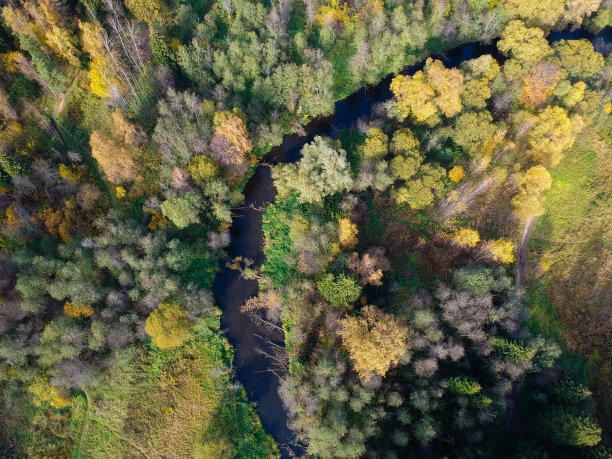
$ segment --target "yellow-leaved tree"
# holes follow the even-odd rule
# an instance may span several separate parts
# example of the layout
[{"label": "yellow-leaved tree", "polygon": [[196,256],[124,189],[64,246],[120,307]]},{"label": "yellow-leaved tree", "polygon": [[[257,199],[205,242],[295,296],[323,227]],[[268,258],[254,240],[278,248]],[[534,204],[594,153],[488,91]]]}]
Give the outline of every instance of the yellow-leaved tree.
[{"label": "yellow-leaved tree", "polygon": [[454,243],[462,247],[467,247],[471,248],[475,247],[480,240],[480,237],[477,231],[472,229],[467,228],[463,228],[456,233],[452,239]]},{"label": "yellow-leaved tree", "polygon": [[99,131],[93,131],[90,138],[90,144],[92,151],[92,155],[97,161],[109,180],[115,184],[120,184],[132,180],[137,172],[138,167],[132,156],[131,151],[124,144],[106,136]]},{"label": "yellow-leaved tree", "polygon": [[355,247],[358,241],[357,237],[358,231],[357,225],[353,223],[347,217],[339,219],[338,231],[339,241],[342,247],[351,249],[351,248]]},{"label": "yellow-leaved tree", "polygon": [[454,166],[448,173],[449,180],[454,183],[457,183],[462,180],[465,174],[464,170],[462,166]]},{"label": "yellow-leaved tree", "polygon": [[514,253],[517,246],[512,242],[503,238],[500,238],[496,240],[490,240],[483,243],[476,257],[476,261],[488,258],[496,262],[503,264],[508,264],[513,262],[515,258]]},{"label": "yellow-leaved tree", "polygon": [[408,342],[408,328],[399,321],[394,315],[385,313],[374,305],[367,305],[361,311],[361,316],[357,317],[347,316],[340,321],[340,327],[338,332],[354,363],[354,367],[361,379],[367,380],[376,374],[384,376],[392,365],[396,365],[407,350]]},{"label": "yellow-leaved tree", "polygon": [[74,318],[84,318],[92,316],[94,312],[94,310],[92,306],[88,304],[76,304],[66,301],[63,308],[64,313],[68,316]]},{"label": "yellow-leaved tree", "polygon": [[177,347],[183,344],[191,335],[191,328],[187,317],[181,305],[177,303],[162,303],[152,312],[146,320],[145,328],[146,332],[150,335],[154,344],[161,349],[165,349]]},{"label": "yellow-leaved tree", "polygon": [[543,206],[544,192],[550,188],[552,183],[552,179],[547,169],[542,166],[535,166],[524,172],[515,176],[519,190],[518,194],[513,197],[512,202],[514,209],[514,215],[522,222],[526,222],[529,218],[541,215],[546,211]]},{"label": "yellow-leaved tree", "polygon": [[536,65],[531,71],[527,77],[523,80],[522,91],[518,98],[521,103],[526,107],[534,109],[545,103],[557,85],[561,75],[561,70],[556,64],[549,62],[543,62]]}]

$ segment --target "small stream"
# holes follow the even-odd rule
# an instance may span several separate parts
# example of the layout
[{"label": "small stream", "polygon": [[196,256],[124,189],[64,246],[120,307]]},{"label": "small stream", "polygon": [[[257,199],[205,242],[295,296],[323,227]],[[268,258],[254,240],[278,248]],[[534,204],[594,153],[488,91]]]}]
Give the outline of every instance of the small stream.
[{"label": "small stream", "polygon": [[[278,332],[257,325],[239,310],[248,298],[258,295],[258,282],[241,278],[239,272],[225,267],[226,260],[222,260],[213,285],[213,292],[218,305],[223,311],[221,326],[235,351],[234,364],[237,378],[244,386],[250,400],[255,403],[264,428],[271,433],[281,448],[283,457],[291,457],[291,451],[298,455],[304,451],[295,444],[295,436],[287,425],[288,417],[278,393],[279,381],[269,369],[271,365],[268,359],[259,350],[272,355],[274,346],[264,341],[262,337],[277,345],[284,346],[283,336]],[[305,127],[305,135],[286,135],[282,144],[271,151],[262,162],[275,164],[298,161],[301,148],[316,136],[335,136],[339,131],[354,126],[359,118],[370,116],[373,105],[388,100],[391,96],[389,88],[392,76],[386,76],[377,86],[366,87],[336,103],[333,116],[316,119]],[[262,213],[266,206],[274,201],[276,192],[269,167],[260,165],[244,189],[245,203],[233,212],[235,216],[230,230],[231,242],[227,249],[229,260],[239,256],[254,260],[255,267],[264,263],[263,244]],[[447,67],[458,67],[463,61],[489,54],[501,60],[495,44],[469,43],[431,57],[443,60]],[[550,33],[549,40],[588,38],[593,41],[600,52],[609,52],[611,33],[609,27],[595,37],[582,29]],[[401,73],[411,74],[423,67],[422,63],[415,66],[408,67]]]}]

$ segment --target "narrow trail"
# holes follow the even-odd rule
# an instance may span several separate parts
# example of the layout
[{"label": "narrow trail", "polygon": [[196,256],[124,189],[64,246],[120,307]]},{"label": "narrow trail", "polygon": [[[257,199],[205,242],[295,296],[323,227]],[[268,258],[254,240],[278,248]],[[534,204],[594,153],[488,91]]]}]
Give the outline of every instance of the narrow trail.
[{"label": "narrow trail", "polygon": [[84,72],[80,71],[75,76],[69,86],[67,90],[63,93],[57,96],[56,96],[54,105],[52,113],[52,117],[56,118],[60,115],[63,110],[65,100],[67,97],[73,90],[76,86]]},{"label": "narrow trail", "polygon": [[76,444],[76,452],[73,453],[73,457],[78,458],[82,457],[81,452],[83,441],[89,422],[89,416],[91,408],[89,397],[87,392],[83,391],[84,396],[85,394],[86,407],[84,416],[79,434],[79,438]]},{"label": "narrow trail", "polygon": [[517,269],[516,284],[517,288],[521,288],[524,276],[524,272],[526,265],[526,251],[533,222],[534,218],[532,215],[527,221],[524,229],[520,247],[519,252],[519,259]]}]

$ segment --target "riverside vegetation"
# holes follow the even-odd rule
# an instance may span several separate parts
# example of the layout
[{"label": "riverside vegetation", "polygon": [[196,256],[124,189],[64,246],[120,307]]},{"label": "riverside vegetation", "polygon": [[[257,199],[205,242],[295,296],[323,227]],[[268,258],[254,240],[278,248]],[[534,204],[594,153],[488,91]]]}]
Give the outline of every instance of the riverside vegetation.
[{"label": "riverside vegetation", "polygon": [[[310,120],[333,113],[334,101],[432,55],[415,75],[397,75],[390,85],[394,97],[353,128],[305,145],[299,163],[275,166],[273,175],[279,196],[264,214],[266,263],[243,272],[260,280],[260,295],[245,303],[245,312],[284,328],[287,348],[275,359],[292,428],[309,453],[323,457],[434,455],[537,457],[610,455],[602,428],[609,419],[610,333],[605,319],[610,298],[609,202],[610,190],[610,66],[606,41],[546,40],[550,30],[581,26],[596,34],[610,24],[610,6],[597,0],[316,1],[4,0],[0,20],[0,360],[0,453],[9,457],[278,457],[281,450],[264,428],[232,371],[232,351],[219,329],[219,311],[209,290],[228,243],[233,208],[243,200],[242,190],[260,160],[289,133],[300,134]],[[497,39],[498,52],[447,69],[436,54],[462,43]],[[535,217],[532,245],[526,295],[513,281],[512,269],[524,223]]]}]

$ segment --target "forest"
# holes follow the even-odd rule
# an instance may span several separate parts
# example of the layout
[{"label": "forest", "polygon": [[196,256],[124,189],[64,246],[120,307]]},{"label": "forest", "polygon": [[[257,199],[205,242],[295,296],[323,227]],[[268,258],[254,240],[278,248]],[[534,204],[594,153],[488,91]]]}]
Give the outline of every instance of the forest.
[{"label": "forest", "polygon": [[[202,458],[400,458],[405,457],[612,458],[612,57],[612,2],[599,0],[1,0],[0,27],[0,457],[47,458],[197,457]],[[265,368],[242,361],[238,334],[262,341]],[[266,400],[239,376],[247,371],[275,381]],[[250,204],[260,179],[272,191],[260,207]],[[356,92],[368,100],[365,115],[349,104]],[[237,229],[245,211],[257,222]],[[291,433],[291,442],[280,437],[278,422]],[[234,312],[219,293],[240,303]],[[298,147],[294,160],[277,154]],[[235,277],[233,284],[220,281],[222,275]],[[250,323],[231,322],[234,313]],[[260,262],[247,253],[263,251]],[[281,410],[267,409],[277,399]]]}]

